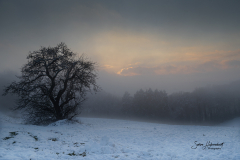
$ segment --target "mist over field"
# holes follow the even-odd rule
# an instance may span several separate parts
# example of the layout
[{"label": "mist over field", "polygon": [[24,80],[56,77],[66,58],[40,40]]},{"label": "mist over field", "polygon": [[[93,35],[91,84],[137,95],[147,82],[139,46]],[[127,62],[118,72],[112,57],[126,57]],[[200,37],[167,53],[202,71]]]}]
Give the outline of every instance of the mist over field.
[{"label": "mist over field", "polygon": [[[123,94],[107,92],[103,89],[95,94],[88,93],[87,98],[81,106],[81,112],[80,117],[88,117],[107,118],[122,119],[153,122],[171,124],[186,124],[209,125],[215,125],[240,116],[240,81],[235,81],[230,83],[209,85],[203,85],[200,87],[196,87],[193,89],[180,90],[175,89],[170,92],[163,89],[153,88],[150,87],[145,89],[141,88],[137,88],[138,85],[132,88],[129,87],[130,92],[121,87]],[[0,107],[1,112],[7,113],[9,115],[17,117],[21,116],[21,112],[10,110],[17,105],[17,97],[12,95],[1,96]],[[13,81],[18,79],[13,75],[17,73],[5,73],[1,75],[1,93],[5,87]]]},{"label": "mist over field", "polygon": [[[119,1],[107,0],[48,0],[34,1],[30,0],[14,1],[6,1],[0,0],[0,108],[0,159],[74,159],[83,157],[90,160],[99,159],[209,159],[224,160],[228,159],[239,160],[240,140],[239,120],[240,114],[240,11],[240,1],[232,0],[150,0],[123,0]],[[83,57],[94,66],[91,85],[95,85],[95,72],[97,75],[96,86],[102,88],[95,92],[86,92],[86,101],[80,102],[77,110],[78,116],[66,119],[66,115],[72,110],[65,109],[59,121],[57,108],[54,102],[60,102],[66,106],[75,98],[72,87],[65,95],[66,104],[62,101],[64,97],[51,98],[47,88],[40,94],[35,90],[36,101],[30,110],[13,110],[18,104],[19,96],[10,94],[3,96],[4,90],[13,82],[18,82],[23,72],[22,67],[27,64],[34,68],[34,61],[27,59],[28,55],[45,47],[50,48],[60,45],[64,48],[68,48],[75,53],[77,58]],[[32,119],[43,116],[47,119],[53,119],[42,126],[32,124],[30,120],[25,120],[27,111],[31,112],[34,107],[38,112],[32,112]],[[60,76],[69,75],[68,64],[75,64],[75,59],[67,59],[67,65],[57,71],[53,68],[52,75],[61,72]],[[46,74],[42,81],[37,82],[42,85],[56,87]],[[58,77],[58,86],[54,89],[59,93],[68,80],[64,80]],[[50,59],[53,63],[49,63],[44,60],[43,66],[54,64],[56,59],[49,50]],[[81,100],[85,98],[85,90],[80,90]],[[64,53],[63,49],[59,53],[60,58]],[[29,94],[24,94],[25,98],[29,98]],[[46,68],[39,72],[47,72]],[[26,103],[28,107],[28,99],[24,99]],[[60,65],[62,60],[55,64]],[[79,103],[74,101],[72,105]]]},{"label": "mist over field", "polygon": [[[240,65],[239,30],[240,26],[239,13],[239,2],[235,1],[194,1],[189,0],[177,1],[162,1],[154,0],[150,2],[143,0],[124,0],[120,2],[110,1],[106,0],[102,1],[88,0],[79,1],[73,0],[71,2],[63,1],[33,1],[25,0],[20,2],[6,1],[0,1],[0,17],[2,20],[0,34],[0,52],[1,56],[0,63],[0,74],[11,73],[19,75],[21,67],[27,62],[26,57],[29,52],[37,50],[42,46],[55,46],[61,42],[65,42],[69,48],[78,54],[79,56],[83,54],[98,64],[98,83],[104,91],[118,96],[122,96],[126,90],[133,95],[137,90],[141,89],[145,90],[151,88],[161,90],[165,90],[169,93],[181,91],[192,91],[198,87],[204,87],[208,85],[226,84],[240,79],[239,69]],[[5,79],[12,79],[12,77],[6,77]]]},{"label": "mist over field", "polygon": [[10,112],[11,108],[13,108],[16,104],[15,105],[16,99],[17,97],[13,95],[3,96],[2,96],[4,88],[15,80],[17,80],[17,78],[15,76],[16,73],[12,72],[7,72],[0,74],[0,95],[1,93],[0,100],[0,111],[3,112]]}]

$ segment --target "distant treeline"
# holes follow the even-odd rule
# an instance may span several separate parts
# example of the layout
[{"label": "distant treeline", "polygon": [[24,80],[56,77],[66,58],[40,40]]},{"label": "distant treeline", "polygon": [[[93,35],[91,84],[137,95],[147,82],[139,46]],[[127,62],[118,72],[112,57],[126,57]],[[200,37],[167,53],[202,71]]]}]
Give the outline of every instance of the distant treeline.
[{"label": "distant treeline", "polygon": [[192,92],[181,92],[173,93],[169,95],[164,91],[160,90],[155,90],[149,89],[145,91],[141,89],[132,96],[126,91],[122,98],[119,98],[107,93],[101,93],[96,95],[92,97],[85,103],[83,113],[84,115],[97,116],[108,117],[137,118],[141,118],[153,120],[164,120],[191,123],[216,123],[224,121],[235,117],[240,116],[240,81],[227,85],[209,86],[207,87],[197,88]]}]

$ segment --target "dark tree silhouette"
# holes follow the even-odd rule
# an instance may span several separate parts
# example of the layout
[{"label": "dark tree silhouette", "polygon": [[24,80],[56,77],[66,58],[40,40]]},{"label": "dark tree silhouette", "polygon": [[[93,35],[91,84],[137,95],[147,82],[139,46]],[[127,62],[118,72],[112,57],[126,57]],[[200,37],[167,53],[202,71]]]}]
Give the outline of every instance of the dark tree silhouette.
[{"label": "dark tree silhouette", "polygon": [[25,117],[29,123],[38,124],[49,123],[57,120],[66,119],[71,119],[75,116],[81,113],[81,104],[86,98],[86,93],[89,91],[98,91],[99,87],[96,83],[97,76],[96,71],[96,63],[87,60],[83,55],[79,57],[68,48],[65,43],[61,43],[54,47],[41,47],[41,49],[36,51],[30,52],[27,57],[28,63],[21,68],[22,75],[18,77],[20,81],[12,83],[4,89],[4,95],[9,93],[16,94],[19,96],[18,104],[15,109],[23,109],[27,116]]},{"label": "dark tree silhouette", "polygon": [[132,109],[133,102],[133,98],[130,94],[129,92],[125,92],[123,96],[121,101],[122,103],[122,111],[124,116],[130,116],[128,115],[132,114],[133,110],[132,111],[133,107]]}]

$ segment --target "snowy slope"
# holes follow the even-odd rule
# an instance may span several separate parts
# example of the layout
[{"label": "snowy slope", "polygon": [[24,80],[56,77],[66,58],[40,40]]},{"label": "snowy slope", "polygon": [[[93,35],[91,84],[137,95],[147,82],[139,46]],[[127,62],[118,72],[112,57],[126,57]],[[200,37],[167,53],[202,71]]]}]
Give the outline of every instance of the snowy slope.
[{"label": "snowy slope", "polygon": [[[151,159],[156,160],[161,159],[165,160],[178,159],[186,160],[187,159],[208,159],[225,160],[229,159],[234,160],[240,160],[240,127],[222,126],[218,126],[212,127],[208,126],[168,125],[153,123],[147,123],[122,120],[91,118],[79,118],[82,124],[68,124],[64,120],[48,126],[23,125],[20,120],[8,117],[1,114],[0,123],[1,127],[0,132],[0,159],[3,160],[15,159],[31,160],[72,159],[84,159],[89,160],[100,159],[104,160],[111,159],[118,160]],[[223,143],[222,146],[211,146],[211,148],[222,148],[220,149],[203,149],[208,141],[213,144],[219,144]],[[235,119],[233,123],[240,123],[239,119]],[[202,146],[195,145],[201,143]]]},{"label": "snowy slope", "polygon": [[235,118],[232,120],[227,121],[219,125],[220,126],[233,127],[240,127],[240,117],[236,118]]}]

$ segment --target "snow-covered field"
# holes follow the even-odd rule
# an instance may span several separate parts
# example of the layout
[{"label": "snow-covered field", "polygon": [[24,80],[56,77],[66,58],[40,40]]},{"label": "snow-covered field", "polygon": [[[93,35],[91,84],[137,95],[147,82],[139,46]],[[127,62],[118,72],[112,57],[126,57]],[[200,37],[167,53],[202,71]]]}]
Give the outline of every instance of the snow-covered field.
[{"label": "snow-covered field", "polygon": [[60,121],[47,126],[22,125],[20,120],[16,119],[0,114],[0,159],[5,160],[14,159],[32,160],[71,159],[80,159],[93,160],[97,159],[102,160],[112,159],[117,160],[151,159],[156,160],[161,159],[165,160],[178,159],[188,160],[193,159],[214,160],[225,160],[229,159],[234,160],[240,160],[240,118],[237,118],[220,126],[199,126],[177,125],[170,125],[154,123],[148,123],[132,121],[94,118],[78,118],[82,123],[69,124],[65,121]]}]

